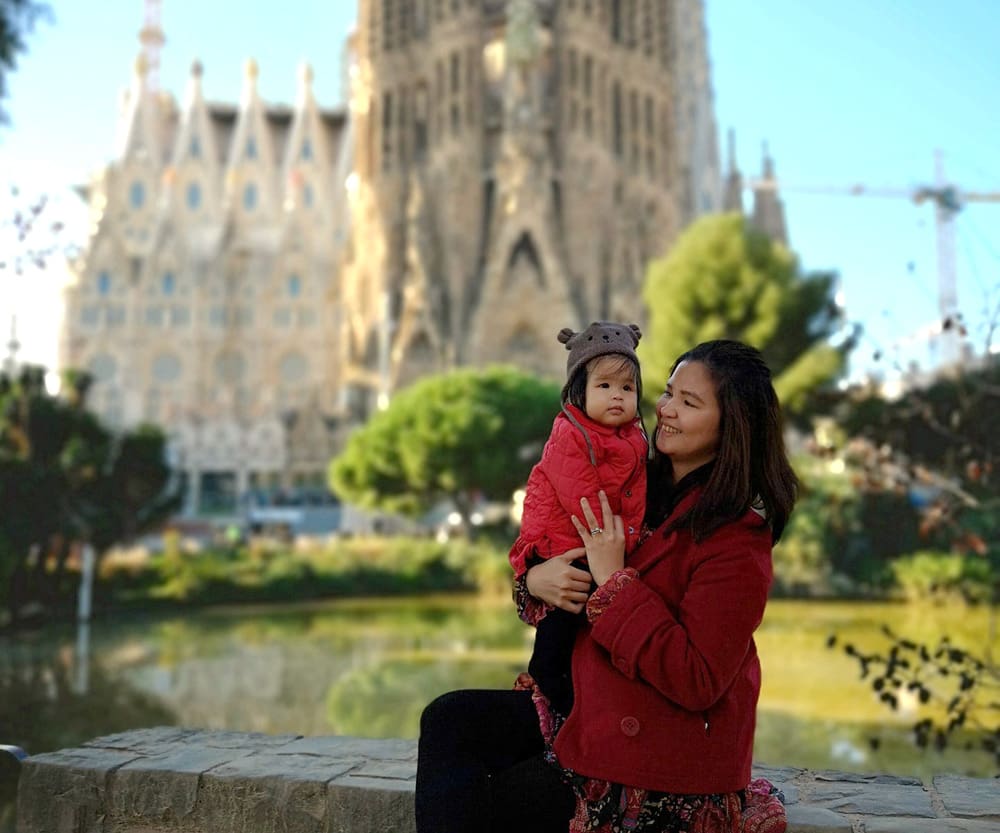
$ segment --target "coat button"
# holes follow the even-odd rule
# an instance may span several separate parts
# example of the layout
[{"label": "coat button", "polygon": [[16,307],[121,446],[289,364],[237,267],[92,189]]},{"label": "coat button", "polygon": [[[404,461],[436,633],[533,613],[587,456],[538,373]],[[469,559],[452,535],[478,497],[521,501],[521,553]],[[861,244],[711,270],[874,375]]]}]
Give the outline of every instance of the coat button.
[{"label": "coat button", "polygon": [[630,498],[632,496],[632,492],[630,489],[625,491],[625,496]]},{"label": "coat button", "polygon": [[617,659],[614,663],[618,670],[624,673],[628,673],[629,667],[627,661],[624,659]]},{"label": "coat button", "polygon": [[640,732],[640,724],[637,718],[633,716],[626,716],[621,720],[620,727],[623,734],[629,737],[634,737]]}]

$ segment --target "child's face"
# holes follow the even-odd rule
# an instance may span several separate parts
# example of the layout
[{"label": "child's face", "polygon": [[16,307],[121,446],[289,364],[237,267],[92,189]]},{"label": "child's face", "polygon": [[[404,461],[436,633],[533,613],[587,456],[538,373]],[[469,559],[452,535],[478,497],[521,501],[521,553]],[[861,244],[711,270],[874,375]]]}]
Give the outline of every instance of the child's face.
[{"label": "child's face", "polygon": [[611,355],[598,357],[588,365],[585,400],[587,416],[603,425],[615,427],[630,423],[636,418],[638,403],[636,382],[631,365],[620,356]]}]

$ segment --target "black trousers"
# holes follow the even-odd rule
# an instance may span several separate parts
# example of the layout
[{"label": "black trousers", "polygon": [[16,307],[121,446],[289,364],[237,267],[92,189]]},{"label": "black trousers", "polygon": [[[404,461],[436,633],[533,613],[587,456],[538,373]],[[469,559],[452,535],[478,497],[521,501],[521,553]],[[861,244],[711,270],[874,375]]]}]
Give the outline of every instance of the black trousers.
[{"label": "black trousers", "polygon": [[543,743],[537,715],[529,691],[463,690],[444,694],[427,706],[422,715],[416,782],[415,809],[417,833],[565,833],[575,805],[572,790],[542,758]]}]

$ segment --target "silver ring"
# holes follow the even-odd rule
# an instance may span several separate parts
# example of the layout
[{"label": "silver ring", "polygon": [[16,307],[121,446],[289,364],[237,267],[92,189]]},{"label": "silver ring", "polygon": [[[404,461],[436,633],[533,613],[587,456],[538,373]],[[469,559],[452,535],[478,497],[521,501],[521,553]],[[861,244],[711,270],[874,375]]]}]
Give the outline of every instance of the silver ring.
[{"label": "silver ring", "polygon": [[603,533],[603,529],[599,527],[595,527],[590,529],[590,535],[595,536]]}]

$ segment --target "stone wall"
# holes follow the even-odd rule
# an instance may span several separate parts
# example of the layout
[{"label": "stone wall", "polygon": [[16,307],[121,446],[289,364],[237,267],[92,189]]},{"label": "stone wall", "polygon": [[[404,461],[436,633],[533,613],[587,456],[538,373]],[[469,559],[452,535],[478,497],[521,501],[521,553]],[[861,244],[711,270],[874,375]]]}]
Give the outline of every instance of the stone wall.
[{"label": "stone wall", "polygon": [[[18,833],[290,833],[410,833],[415,830],[412,811],[417,744],[412,740],[281,736],[159,727],[98,738],[79,747],[30,757],[24,761],[18,792]],[[1000,785],[997,780],[941,776],[926,784],[914,778],[758,767],[754,775],[768,778],[783,790],[788,808],[789,833],[983,833],[1000,831]]]}]

